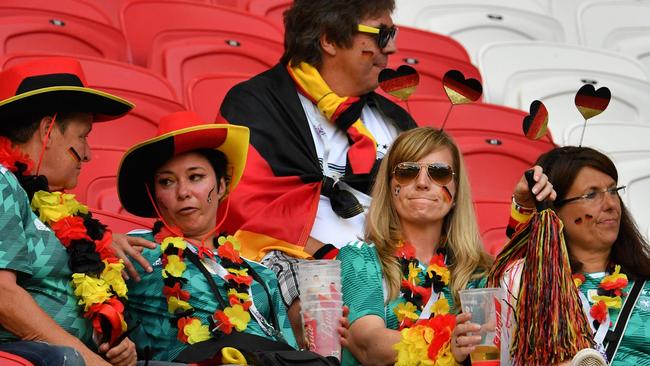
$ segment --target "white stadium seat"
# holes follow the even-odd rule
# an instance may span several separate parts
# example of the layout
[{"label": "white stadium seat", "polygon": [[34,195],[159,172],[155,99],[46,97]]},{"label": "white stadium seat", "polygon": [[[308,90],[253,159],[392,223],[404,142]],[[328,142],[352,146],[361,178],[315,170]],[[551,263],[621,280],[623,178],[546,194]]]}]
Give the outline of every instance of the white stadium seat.
[{"label": "white stadium seat", "polygon": [[650,2],[634,0],[609,0],[584,3],[578,10],[577,19],[580,39],[582,44],[590,47],[610,49],[624,53],[640,59],[650,73]]},{"label": "white stadium seat", "polygon": [[627,185],[627,192],[622,198],[625,204],[632,214],[639,228],[641,233],[650,233],[650,193],[650,165],[646,159],[639,159],[620,162],[616,164],[619,174],[618,185]]},{"label": "white stadium seat", "polygon": [[479,5],[496,6],[544,14],[548,14],[548,7],[547,0],[483,0],[479,1],[475,0],[397,0],[393,17],[396,23],[407,25],[412,25],[423,9],[433,6],[462,5]]},{"label": "white stadium seat", "polygon": [[[650,159],[650,144],[647,143],[650,139],[650,124],[629,123],[617,121],[588,121],[587,126],[584,132],[584,137],[582,145],[594,148],[606,154],[617,163],[631,160],[646,159]],[[565,145],[578,145],[583,131],[584,123],[576,123],[567,127],[564,132],[564,136],[556,136],[555,142]]]},{"label": "white stadium seat", "polygon": [[597,89],[603,86],[609,87],[612,97],[606,111],[588,121],[595,124],[601,121],[623,121],[650,125],[650,82],[604,72],[576,70],[555,70],[551,69],[528,72],[522,72],[511,77],[504,89],[503,103],[510,107],[528,110],[530,103],[537,99],[543,101],[549,112],[549,121],[548,125],[553,135],[558,138],[564,135],[565,128],[570,125],[583,122],[583,118],[575,106],[575,93],[586,83],[591,83]]},{"label": "white stadium seat", "polygon": [[561,23],[565,31],[565,42],[571,44],[578,44],[580,43],[577,19],[577,14],[578,10],[582,4],[591,3],[598,0],[547,0],[550,15],[552,16]]},{"label": "white stadium seat", "polygon": [[[399,23],[434,32],[451,36],[462,44],[467,50],[474,63],[481,47],[488,43],[499,41],[529,41],[533,40],[559,42],[564,41],[564,32],[560,23],[549,15],[544,14],[543,9],[538,5],[541,10],[533,11],[524,7],[505,6],[499,5],[497,1],[467,1],[453,2],[447,1],[443,3],[434,2],[414,1],[409,1],[410,11],[397,9],[395,20]],[[416,9],[415,4],[421,4]],[[536,0],[528,3],[537,3]]]},{"label": "white stadium seat", "polygon": [[542,79],[562,72],[571,73],[578,76],[580,72],[606,72],[634,79],[647,81],[650,77],[643,66],[638,60],[610,51],[597,50],[578,46],[543,42],[504,42],[489,44],[482,48],[478,58],[478,64],[484,83],[484,99],[492,103],[502,104],[509,88],[517,87],[511,79],[521,78],[521,75],[539,73]]}]

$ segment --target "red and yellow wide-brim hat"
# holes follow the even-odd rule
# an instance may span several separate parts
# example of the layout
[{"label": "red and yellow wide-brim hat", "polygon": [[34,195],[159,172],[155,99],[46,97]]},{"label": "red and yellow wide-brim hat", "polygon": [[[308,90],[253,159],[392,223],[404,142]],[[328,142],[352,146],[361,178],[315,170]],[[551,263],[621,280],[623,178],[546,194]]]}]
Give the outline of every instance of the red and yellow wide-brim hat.
[{"label": "red and yellow wide-brim hat", "polygon": [[0,117],[3,123],[11,123],[12,118],[18,117],[26,113],[32,114],[36,112],[88,112],[93,114],[96,122],[106,121],[118,118],[129,112],[135,106],[129,101],[108,93],[96,89],[88,88],[81,65],[77,59],[65,57],[47,57],[19,64],[0,72]]},{"label": "red and yellow wide-brim hat", "polygon": [[227,158],[227,173],[230,179],[227,192],[231,192],[237,185],[241,178],[246,162],[249,143],[249,131],[248,127],[226,124],[204,123],[196,113],[188,111],[182,111],[163,117],[160,122],[157,136],[137,144],[130,148],[123,157],[119,167],[117,184],[119,197],[123,207],[132,214],[143,217],[157,217],[156,213],[146,189],[147,182],[154,173],[153,169],[176,155],[202,148],[215,149],[221,151]]}]

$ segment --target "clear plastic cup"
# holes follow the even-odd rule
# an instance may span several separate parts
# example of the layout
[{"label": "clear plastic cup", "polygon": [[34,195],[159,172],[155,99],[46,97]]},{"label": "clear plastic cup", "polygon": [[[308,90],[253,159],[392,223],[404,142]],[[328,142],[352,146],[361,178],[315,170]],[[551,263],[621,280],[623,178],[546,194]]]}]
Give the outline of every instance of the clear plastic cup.
[{"label": "clear plastic cup", "polygon": [[299,262],[298,273],[298,282],[301,301],[334,300],[339,300],[342,298],[341,293],[341,287],[340,262],[336,260],[312,260]]},{"label": "clear plastic cup", "polygon": [[331,356],[341,359],[341,348],[338,330],[340,323],[340,319],[342,315],[342,303],[339,307],[325,307],[305,309],[301,309],[303,324],[308,347],[312,351],[326,357]]},{"label": "clear plastic cup", "polygon": [[306,311],[313,309],[321,308],[332,309],[341,309],[343,305],[343,301],[329,300],[321,301],[318,300],[314,301],[300,301],[300,308]]},{"label": "clear plastic cup", "polygon": [[500,365],[500,334],[498,323],[501,308],[500,301],[502,294],[500,288],[485,288],[481,289],[469,289],[460,291],[461,308],[463,312],[472,314],[471,322],[480,325],[481,343],[476,347],[475,351],[470,354],[472,365],[485,366],[496,366]]}]

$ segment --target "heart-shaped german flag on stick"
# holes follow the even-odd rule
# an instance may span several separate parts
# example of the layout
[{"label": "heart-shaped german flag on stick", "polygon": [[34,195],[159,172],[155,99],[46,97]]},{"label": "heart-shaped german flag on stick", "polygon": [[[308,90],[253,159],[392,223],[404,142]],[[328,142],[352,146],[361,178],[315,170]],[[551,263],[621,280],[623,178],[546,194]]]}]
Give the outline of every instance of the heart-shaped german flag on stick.
[{"label": "heart-shaped german flag on stick", "polygon": [[381,71],[379,75],[379,87],[385,92],[404,101],[410,97],[415,91],[419,83],[419,74],[413,67],[406,65],[402,65],[395,70],[388,68]]},{"label": "heart-shaped german flag on stick", "polygon": [[611,99],[611,91],[606,87],[602,87],[596,90],[592,84],[585,84],[580,88],[575,97],[575,105],[584,118],[586,120],[594,117],[602,113],[607,107]]},{"label": "heart-shaped german flag on stick", "polygon": [[468,104],[476,101],[481,97],[482,91],[482,84],[477,80],[472,78],[467,80],[459,70],[450,70],[443,76],[443,85],[446,93],[452,104]]},{"label": "heart-shaped german flag on stick", "polygon": [[538,140],[545,136],[548,130],[547,128],[548,120],[548,112],[544,104],[538,100],[534,100],[529,107],[530,114],[523,118],[523,131],[526,137],[532,140]]}]

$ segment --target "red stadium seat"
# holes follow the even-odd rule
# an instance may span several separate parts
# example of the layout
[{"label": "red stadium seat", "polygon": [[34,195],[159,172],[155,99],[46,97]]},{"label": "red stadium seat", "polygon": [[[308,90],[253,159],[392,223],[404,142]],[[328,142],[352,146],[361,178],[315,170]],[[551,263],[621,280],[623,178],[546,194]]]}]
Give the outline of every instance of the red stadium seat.
[{"label": "red stadium seat", "polygon": [[475,201],[474,204],[484,247],[488,253],[494,256],[498,254],[503,247],[508,241],[506,234],[506,229],[510,212],[510,202],[501,202]]},{"label": "red stadium seat", "polygon": [[5,366],[34,366],[32,363],[27,360],[23,358],[6,352],[0,351],[0,365]]},{"label": "red stadium seat", "polygon": [[196,111],[200,115],[204,121],[209,122],[215,121],[221,104],[227,92],[235,85],[252,77],[252,74],[238,73],[213,73],[202,75],[191,81],[187,89],[188,106],[190,110]]},{"label": "red stadium seat", "polygon": [[[405,26],[399,25],[399,32],[397,36],[397,43],[398,53],[407,56],[410,54],[417,56],[420,52],[428,53],[432,53],[470,63],[470,58],[465,48],[458,42],[449,36],[413,28]],[[397,59],[400,56],[390,56]]]},{"label": "red stadium seat", "polygon": [[[523,111],[498,105],[483,103],[474,103],[455,106],[449,111],[451,104],[447,97],[412,96],[407,102],[398,100],[397,103],[405,109],[409,111],[420,126],[430,126],[439,128],[449,112],[448,120],[443,129],[455,136],[482,133],[488,134],[492,133],[505,134],[517,137],[523,137],[522,124],[524,117],[528,114]],[[553,140],[549,132],[542,140],[547,143],[553,144]]]},{"label": "red stadium seat", "polygon": [[23,0],[2,0],[0,3],[0,17],[8,16],[29,15],[41,15],[48,16],[55,20],[61,17],[72,16],[87,19],[91,21],[109,25],[114,25],[110,17],[100,8],[100,4],[113,2],[116,0],[106,1],[78,0],[31,0],[27,1]]},{"label": "red stadium seat", "polygon": [[250,0],[211,0],[214,5],[224,6],[228,6],[237,8],[242,9],[246,9],[247,5]]},{"label": "red stadium seat", "polygon": [[203,35],[208,32],[214,35],[225,35],[237,39],[241,36],[247,36],[279,42],[283,39],[282,31],[270,21],[243,11],[228,7],[210,5],[174,0],[131,0],[124,5],[121,14],[121,24],[132,52],[134,62],[143,65],[147,65],[152,46],[158,37],[165,36],[169,42],[170,33],[181,31],[181,37],[186,38],[188,33],[193,31]]},{"label": "red stadium seat", "polygon": [[[90,1],[94,3],[97,7],[101,8],[104,13],[110,18],[112,24],[117,27],[121,27],[120,22],[120,12],[123,5],[129,0],[75,0],[78,1]],[[207,4],[212,2],[209,0],[187,0],[189,1]]]},{"label": "red stadium seat", "polygon": [[[184,95],[190,81],[199,75],[221,71],[255,74],[265,71],[275,65],[279,60],[283,51],[283,45],[278,42],[261,40],[255,37],[245,36],[234,37],[230,36],[206,36],[192,38],[178,39],[167,42],[163,41],[163,37],[159,37],[153,47],[149,68],[165,76],[176,89],[179,95]],[[186,104],[189,99],[185,98]]]},{"label": "red stadium seat", "polygon": [[69,192],[76,195],[78,200],[85,203],[89,208],[96,209],[123,215],[126,214],[119,201],[117,192],[116,179],[117,173],[121,159],[127,148],[111,146],[91,146],[92,158],[90,162],[84,164],[79,175],[77,187]]},{"label": "red stadium seat", "polygon": [[505,243],[505,227],[508,221],[512,190],[521,177],[524,171],[532,167],[538,156],[554,147],[552,143],[546,140],[536,141],[529,140],[521,134],[517,136],[505,133],[484,131],[450,131],[462,152],[469,178],[473,199],[477,208],[477,216],[481,231],[484,236],[486,248],[493,253],[497,252]]},{"label": "red stadium seat", "polygon": [[119,214],[102,210],[95,209],[91,209],[93,217],[99,220],[103,224],[108,226],[113,232],[120,233],[127,233],[132,230],[139,229],[151,229],[154,221],[153,219],[149,219],[137,217],[131,215]]},{"label": "red stadium seat", "polygon": [[35,51],[86,56],[91,56],[122,61],[129,61],[128,52],[124,38],[119,30],[111,26],[94,21],[69,15],[52,17],[51,15],[21,15],[19,16],[8,16],[0,18],[0,54]]},{"label": "red stadium seat", "polygon": [[430,53],[421,52],[416,55],[405,51],[405,53],[397,53],[389,58],[389,67],[395,69],[404,64],[402,60],[417,57],[418,62],[410,65],[417,70],[420,76],[419,86],[414,94],[416,96],[425,95],[442,98],[446,98],[442,82],[442,78],[447,71],[454,69],[461,71],[466,78],[473,78],[481,81],[481,76],[478,70],[475,66],[468,62],[457,59]]},{"label": "red stadium seat", "polygon": [[[117,120],[95,124],[89,138],[90,144],[122,146],[126,148],[156,134],[159,120],[162,116],[185,109],[182,105],[176,101],[176,94],[167,81],[149,70],[129,64],[88,57],[77,57],[81,63],[87,79],[88,86],[112,93],[133,102],[136,106],[132,112]],[[28,60],[40,57],[52,56],[51,54],[35,53],[25,53],[6,56],[0,59],[0,70]],[[129,133],[124,133],[127,128]]]},{"label": "red stadium seat", "polygon": [[474,201],[510,202],[512,190],[521,177],[524,171],[532,166],[538,156],[554,147],[554,145],[546,141],[531,141],[523,136],[519,137],[500,133],[480,132],[452,133],[464,156],[472,189],[472,193]]},{"label": "red stadium seat", "polygon": [[293,1],[291,0],[250,0],[247,7],[249,12],[262,16],[268,19],[281,26],[283,26],[283,15],[284,11],[292,5]]}]

